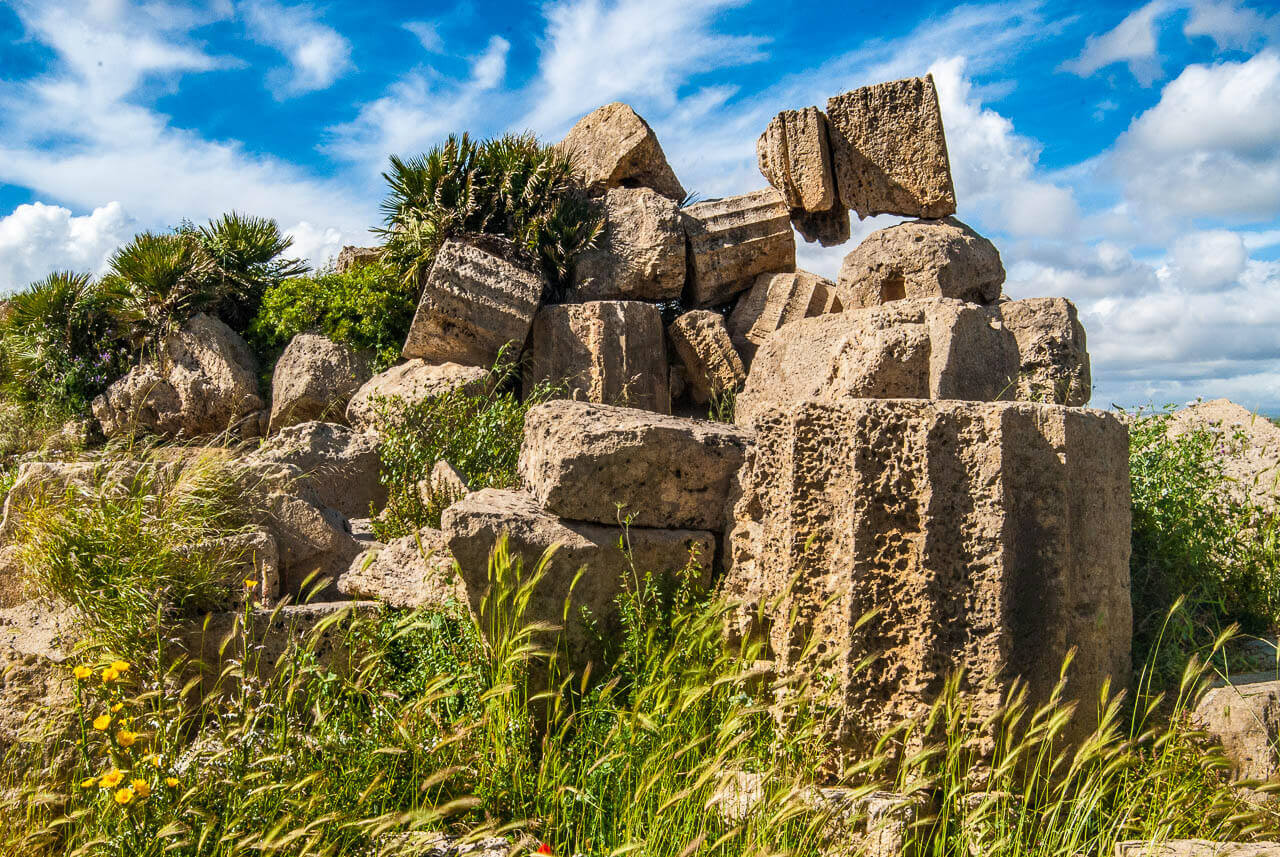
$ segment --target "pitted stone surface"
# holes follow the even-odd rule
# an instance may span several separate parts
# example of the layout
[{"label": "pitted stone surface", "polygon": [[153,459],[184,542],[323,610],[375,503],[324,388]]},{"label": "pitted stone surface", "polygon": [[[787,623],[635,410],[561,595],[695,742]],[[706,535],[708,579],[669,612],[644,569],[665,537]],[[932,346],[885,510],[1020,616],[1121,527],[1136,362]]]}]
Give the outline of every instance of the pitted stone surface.
[{"label": "pitted stone surface", "polygon": [[1080,406],[1086,405],[1091,397],[1091,373],[1085,333],[1075,306],[1064,298],[1032,298],[998,303],[995,308],[1004,324],[1015,335],[1020,355],[1020,367],[1017,389],[1017,399]]},{"label": "pitted stone surface", "polygon": [[790,273],[768,274],[759,276],[751,290],[741,297],[728,319],[727,326],[733,343],[745,360],[749,361],[761,344],[777,329],[793,321],[841,311],[842,306],[835,294],[835,284],[808,271],[798,271]]},{"label": "pitted stone surface", "polygon": [[737,392],[745,382],[746,374],[741,358],[733,345],[722,314],[707,310],[695,310],[682,315],[673,322],[668,331],[671,341],[684,366],[688,389],[694,402],[701,404],[709,403],[714,396]]},{"label": "pitted stone surface", "polygon": [[648,188],[624,188],[610,189],[605,198],[605,227],[598,246],[581,254],[574,263],[574,299],[579,300],[673,300],[680,297],[685,281],[685,236],[682,218],[677,203]]},{"label": "pitted stone surface", "polygon": [[344,421],[346,409],[351,398],[371,376],[369,355],[321,336],[312,334],[300,334],[292,339],[277,363],[273,373],[270,430],[277,431],[284,427],[311,420]]},{"label": "pitted stone surface", "polygon": [[452,604],[466,605],[466,596],[459,577],[455,572],[445,536],[442,531],[424,527],[416,533],[366,551],[355,558],[348,569],[338,580],[337,587],[340,592],[355,599],[380,601],[397,608],[446,607]]},{"label": "pitted stone surface", "polygon": [[647,187],[676,202],[685,199],[685,191],[671,168],[652,128],[627,104],[615,102],[601,107],[579,120],[558,145],[583,173],[589,192],[600,193],[614,187]]},{"label": "pitted stone surface", "polygon": [[411,359],[374,376],[359,388],[352,397],[346,411],[347,422],[354,428],[361,431],[377,430],[398,408],[411,407],[431,398],[461,389],[471,393],[479,393],[485,389],[489,374],[486,368],[455,363],[432,364],[420,359]]},{"label": "pitted stone surface", "polygon": [[756,143],[759,169],[766,180],[779,191],[790,208],[810,212],[826,212],[836,207],[837,199],[827,136],[826,118],[815,106],[798,110],[786,110],[774,117]]},{"label": "pitted stone surface", "polygon": [[778,191],[770,188],[738,196],[701,202],[684,209],[688,243],[689,279],[685,287],[684,304],[693,307],[709,307],[725,303],[739,292],[749,287],[759,274],[795,270],[795,245],[788,206]]}]

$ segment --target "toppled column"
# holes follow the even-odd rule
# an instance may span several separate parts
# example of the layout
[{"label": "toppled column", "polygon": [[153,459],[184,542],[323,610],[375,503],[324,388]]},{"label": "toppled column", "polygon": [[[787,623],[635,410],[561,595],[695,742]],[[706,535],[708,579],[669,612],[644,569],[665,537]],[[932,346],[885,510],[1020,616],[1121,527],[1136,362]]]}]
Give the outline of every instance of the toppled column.
[{"label": "toppled column", "polygon": [[535,319],[523,379],[526,393],[540,382],[565,383],[569,397],[608,404],[623,405],[663,413],[670,413],[669,371],[661,313],[655,305],[633,301],[593,301],[581,304],[550,305],[541,309]]},{"label": "toppled column", "polygon": [[668,331],[671,341],[684,366],[689,391],[694,403],[703,404],[710,402],[713,396],[738,391],[746,380],[746,373],[741,359],[733,345],[722,314],[707,310],[695,310],[682,315],[673,322]]},{"label": "toppled column", "polygon": [[826,212],[837,206],[838,200],[827,138],[827,119],[815,106],[798,110],[786,110],[775,116],[757,142],[756,147],[760,171],[773,187],[779,191],[790,208],[810,212]]},{"label": "toppled column", "polygon": [[732,342],[745,361],[749,362],[758,348],[775,330],[793,321],[841,311],[842,305],[835,293],[835,284],[806,270],[787,273],[767,274],[759,276],[750,291],[741,297],[729,317],[727,325]]},{"label": "toppled column", "polygon": [[790,217],[790,210],[779,192],[771,188],[728,198],[701,202],[684,209],[689,254],[688,265],[690,278],[685,287],[684,301],[687,306],[708,307],[724,304],[751,285],[759,274],[795,270],[795,246]]}]

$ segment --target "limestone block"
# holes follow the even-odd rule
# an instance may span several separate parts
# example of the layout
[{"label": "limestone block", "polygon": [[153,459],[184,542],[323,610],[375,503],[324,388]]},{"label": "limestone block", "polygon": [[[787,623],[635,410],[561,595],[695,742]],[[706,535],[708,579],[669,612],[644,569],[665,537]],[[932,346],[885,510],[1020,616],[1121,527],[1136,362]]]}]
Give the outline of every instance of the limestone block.
[{"label": "limestone block", "polygon": [[1280,843],[1264,841],[1250,842],[1224,842],[1190,839],[1150,841],[1129,840],[1116,843],[1114,857],[1280,857]]},{"label": "limestone block", "polygon": [[567,153],[582,172],[589,191],[599,193],[615,187],[647,187],[670,199],[679,202],[685,198],[685,191],[670,166],[653,130],[629,105],[615,102],[601,107],[579,120],[557,147]]},{"label": "limestone block", "polygon": [[1280,757],[1277,750],[1280,740],[1280,681],[1273,680],[1228,683],[1209,690],[1195,707],[1192,717],[1197,726],[1219,742],[1232,766],[1232,779],[1265,782],[1280,780]]},{"label": "limestone block", "polygon": [[347,245],[342,247],[337,257],[335,265],[335,272],[340,274],[365,265],[376,264],[381,260],[381,249],[374,247],[363,247]]},{"label": "limestone block", "polygon": [[749,287],[759,274],[795,270],[795,242],[790,220],[790,210],[779,192],[771,188],[732,197],[701,202],[684,209],[688,246],[689,279],[685,286],[684,300],[685,306],[708,307],[725,303],[739,292]]},{"label": "limestone block", "polygon": [[277,477],[283,476],[294,483],[294,488],[306,491],[309,499],[318,504],[330,507],[351,518],[369,517],[371,507],[377,509],[386,503],[386,488],[380,481],[379,438],[375,435],[361,433],[337,424],[312,421],[287,428],[273,437],[246,458],[245,463],[257,472]]},{"label": "limestone block", "polygon": [[956,203],[942,121],[933,79],[930,75],[860,88],[829,99],[826,112],[837,191],[842,204],[864,217],[879,214],[939,218],[956,213]]},{"label": "limestone block", "polygon": [[785,110],[774,117],[756,143],[759,169],[766,180],[780,192],[789,207],[807,212],[826,212],[836,207],[837,199],[827,136],[826,118],[815,106],[798,110]]},{"label": "limestone block", "polygon": [[670,413],[669,375],[661,313],[655,305],[633,301],[592,301],[587,303],[550,305],[541,309],[535,319],[523,379],[526,394],[540,383],[565,384],[567,396],[608,404],[626,405],[664,413]]},{"label": "limestone block", "polygon": [[1091,397],[1091,372],[1084,328],[1079,321],[1075,305],[1063,298],[1034,298],[1001,302],[995,308],[1004,325],[1015,335],[1021,360],[1016,394],[1019,400],[1038,401],[1076,406],[1086,405]]},{"label": "limestone block", "polygon": [[620,188],[609,189],[605,197],[605,227],[598,246],[581,254],[575,262],[573,275],[574,297],[578,300],[673,300],[680,297],[685,281],[685,236],[682,218],[677,203],[648,188]]},{"label": "limestone block", "polygon": [[369,355],[321,336],[312,334],[300,334],[292,339],[277,363],[273,373],[270,430],[276,431],[287,426],[311,420],[343,421],[349,400],[371,376]]},{"label": "limestone block", "polygon": [[471,393],[479,393],[485,390],[489,374],[486,368],[448,362],[437,365],[418,359],[411,359],[374,376],[359,388],[352,397],[346,411],[347,422],[357,431],[377,431],[399,408],[416,406],[427,399],[461,389]]},{"label": "limestone block", "polygon": [[536,406],[527,413],[518,470],[523,484],[543,508],[565,519],[611,524],[628,517],[631,526],[723,530],[723,508],[731,480],[741,465],[750,434],[727,424],[659,415],[634,409],[556,400]]},{"label": "limestone block", "polygon": [[695,403],[706,404],[715,395],[739,391],[746,379],[746,373],[740,356],[734,347],[722,315],[709,310],[695,310],[682,315],[673,322],[668,331],[671,341],[684,366],[689,391]]},{"label": "limestone block", "polygon": [[338,580],[338,591],[355,599],[380,601],[397,608],[446,607],[451,604],[466,605],[466,596],[459,577],[455,572],[445,535],[441,530],[425,527],[415,534],[394,540],[382,547],[370,549],[355,558],[348,569]]},{"label": "limestone block", "polygon": [[760,345],[777,329],[793,321],[841,311],[842,306],[835,294],[834,283],[806,271],[760,275],[750,290],[741,297],[729,317],[727,325],[731,340],[744,360],[749,362]]},{"label": "limestone block", "polygon": [[488,368],[493,365],[504,348],[521,348],[542,298],[545,285],[542,275],[528,268],[518,259],[511,243],[492,236],[473,236],[465,240],[449,239],[441,246],[424,284],[422,294],[402,352],[405,358],[421,358],[433,364],[452,362]]}]

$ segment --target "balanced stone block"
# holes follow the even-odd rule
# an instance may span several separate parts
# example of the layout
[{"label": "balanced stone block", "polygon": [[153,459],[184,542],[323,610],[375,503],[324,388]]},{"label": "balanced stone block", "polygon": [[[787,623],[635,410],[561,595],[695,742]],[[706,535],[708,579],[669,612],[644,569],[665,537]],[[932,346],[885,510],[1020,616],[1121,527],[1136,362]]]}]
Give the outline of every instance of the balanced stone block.
[{"label": "balanced stone block", "polygon": [[746,374],[742,361],[733,344],[722,315],[708,310],[695,310],[682,315],[673,322],[668,331],[672,343],[684,366],[690,396],[696,403],[705,404],[715,396],[738,391],[746,380]]},{"label": "balanced stone block", "polygon": [[421,298],[403,349],[404,358],[421,358],[432,363],[452,362],[485,367],[492,366],[504,349],[519,349],[523,344],[542,298],[545,284],[541,275],[514,261],[516,255],[512,245],[504,239],[488,236],[465,240],[449,239],[441,246],[424,284]]},{"label": "balanced stone block", "polygon": [[275,431],[288,426],[312,420],[342,421],[351,398],[371,376],[369,355],[315,334],[300,334],[292,338],[273,370],[270,430]]},{"label": "balanced stone block", "polygon": [[[922,716],[941,692],[948,675],[963,669],[962,687],[980,717],[998,709],[1017,676],[1026,682],[1034,705],[1047,700],[1070,649],[1076,649],[1066,693],[1091,712],[1106,679],[1123,689],[1130,673],[1131,608],[1129,591],[1130,511],[1127,428],[1113,415],[1099,411],[1029,403],[892,400],[852,400],[836,404],[810,401],[767,410],[755,418],[756,441],[733,498],[734,527],[727,537],[725,595],[745,606],[734,632],[765,639],[782,674],[809,669],[825,656],[844,708],[839,739],[863,747],[902,721]],[[1086,713],[1075,726],[1091,730]]]},{"label": "balanced stone block", "polygon": [[838,290],[842,302],[848,308],[874,306],[902,299],[944,297],[990,305],[999,298],[1005,274],[998,251],[992,243],[958,220],[947,218],[943,220],[909,221],[874,232],[846,257],[839,273]]},{"label": "balanced stone block", "polygon": [[347,406],[346,417],[349,424],[358,431],[377,431],[400,410],[417,405],[431,398],[462,390],[469,394],[484,392],[490,375],[486,368],[455,363],[432,364],[419,359],[411,359],[374,376],[358,389]]},{"label": "balanced stone block", "polygon": [[810,399],[832,402],[855,398],[907,398],[988,401],[1013,397],[1019,366],[1017,342],[988,308],[951,299],[901,300],[889,304],[794,321],[775,331],[757,351],[744,389],[736,401],[736,421],[747,426],[756,412],[771,404],[797,403]]},{"label": "balanced stone block", "polygon": [[489,557],[500,538],[505,535],[510,556],[522,562],[524,575],[531,576],[548,549],[556,548],[529,601],[524,621],[546,623],[564,628],[562,645],[575,667],[599,655],[593,637],[582,619],[580,607],[587,608],[605,640],[620,631],[614,598],[622,591],[623,581],[652,572],[655,576],[674,575],[694,562],[702,571],[710,570],[714,555],[714,537],[707,531],[628,528],[563,520],[541,508],[531,496],[518,492],[483,488],[444,510],[442,524],[451,551],[458,563],[471,608],[483,616],[484,599],[490,590]]},{"label": "balanced stone block", "polygon": [[816,241],[825,247],[837,246],[848,241],[851,235],[851,224],[848,210],[841,205],[826,212],[809,212],[793,209],[791,213],[792,223],[795,229],[807,242],[812,243]]},{"label": "balanced stone block", "polygon": [[826,212],[836,207],[837,199],[827,135],[826,118],[815,106],[798,110],[785,110],[773,118],[756,143],[759,169],[768,182],[780,192],[789,207],[807,212]]},{"label": "balanced stone block", "polygon": [[664,413],[670,412],[669,373],[661,313],[655,305],[633,301],[594,301],[586,303],[550,305],[541,309],[535,319],[523,379],[526,394],[540,383],[564,384],[569,397],[608,404],[624,405]]},{"label": "balanced stone block", "polygon": [[860,88],[829,99],[826,112],[837,191],[842,204],[864,217],[880,214],[893,214],[911,217],[940,218],[956,213],[956,203],[941,115],[933,79],[930,75]]},{"label": "balanced stone block", "polygon": [[680,297],[685,281],[685,236],[682,218],[677,203],[648,188],[613,188],[605,196],[605,227],[598,247],[584,252],[575,262],[573,275],[574,297],[578,300],[673,300]]},{"label": "balanced stone block", "polygon": [[789,208],[779,192],[771,188],[732,197],[701,202],[684,209],[688,246],[689,279],[685,286],[684,300],[685,306],[708,307],[725,303],[752,284],[761,273],[795,270],[795,246]]},{"label": "balanced stone block", "polygon": [[741,465],[751,435],[731,425],[655,414],[646,411],[571,401],[552,401],[532,408],[526,418],[518,471],[525,487],[543,508],[563,518],[605,524],[628,520],[631,526],[723,530],[723,508],[731,480]]},{"label": "balanced stone block", "polygon": [[727,325],[732,342],[746,361],[751,359],[760,345],[777,329],[793,321],[841,311],[842,306],[835,294],[834,283],[806,271],[798,271],[789,273],[765,274],[758,277],[751,290],[741,297],[729,317]]},{"label": "balanced stone block", "polygon": [[630,106],[618,101],[601,107],[579,120],[558,145],[582,172],[589,191],[595,194],[617,187],[647,187],[676,202],[682,201],[686,194],[669,164],[653,130]]},{"label": "balanced stone block", "polygon": [[1076,406],[1086,405],[1091,397],[1090,357],[1087,350],[1085,330],[1079,320],[1076,308],[1070,301],[1063,298],[1033,298],[999,303],[995,308],[1004,324],[1015,336],[1020,356],[1017,396],[1019,400],[1038,401]]}]

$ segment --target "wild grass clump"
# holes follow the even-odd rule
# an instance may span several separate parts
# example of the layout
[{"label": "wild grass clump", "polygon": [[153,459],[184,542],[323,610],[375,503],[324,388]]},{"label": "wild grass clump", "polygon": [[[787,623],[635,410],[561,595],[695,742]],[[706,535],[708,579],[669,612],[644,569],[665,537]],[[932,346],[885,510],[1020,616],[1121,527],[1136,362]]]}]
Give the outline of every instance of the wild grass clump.
[{"label": "wild grass clump", "polygon": [[159,449],[138,459],[110,455],[77,465],[80,471],[67,480],[55,475],[35,478],[18,487],[10,511],[19,560],[24,571],[24,585],[30,595],[68,606],[85,622],[93,638],[114,652],[137,657],[156,648],[156,642],[174,622],[228,604],[228,595],[240,591],[235,571],[251,559],[236,537],[246,532],[251,504],[244,479],[219,451],[168,454]]},{"label": "wild grass clump", "polygon": [[[1234,493],[1223,467],[1234,440],[1208,428],[1193,428],[1174,435],[1169,432],[1171,413],[1140,414],[1130,422],[1130,466],[1133,507],[1131,578],[1135,628],[1134,659],[1145,660],[1159,647],[1159,665],[1163,683],[1175,683],[1191,652],[1205,652],[1222,631],[1234,623],[1250,634],[1271,633],[1280,625],[1280,517]],[[1164,620],[1175,602],[1183,605],[1167,628]]]}]

